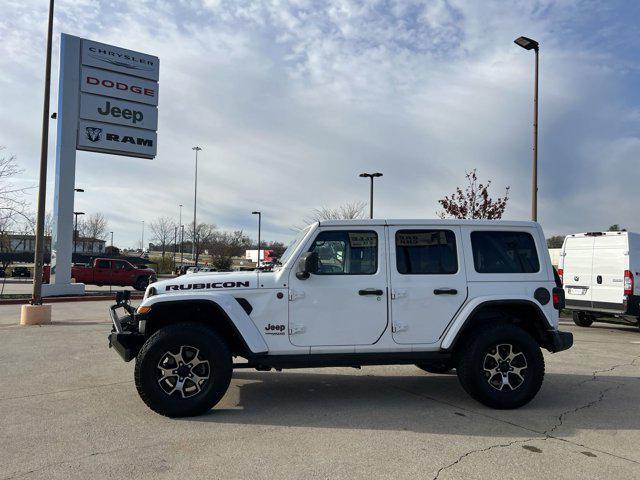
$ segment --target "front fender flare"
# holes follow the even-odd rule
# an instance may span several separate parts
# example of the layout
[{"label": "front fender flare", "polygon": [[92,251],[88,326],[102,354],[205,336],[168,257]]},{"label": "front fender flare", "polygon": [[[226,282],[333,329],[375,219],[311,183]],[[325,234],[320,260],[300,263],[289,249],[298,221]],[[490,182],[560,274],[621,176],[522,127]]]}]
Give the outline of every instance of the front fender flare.
[{"label": "front fender flare", "polygon": [[268,352],[268,347],[257,327],[233,295],[227,293],[217,293],[202,294],[182,293],[167,295],[161,295],[149,297],[142,302],[140,306],[147,306],[152,307],[157,305],[202,302],[211,303],[223,311],[226,315],[240,337],[245,343],[248,349],[254,354],[263,354]]},{"label": "front fender flare", "polygon": [[507,298],[502,296],[488,296],[476,297],[465,305],[458,313],[444,335],[441,344],[441,349],[446,350],[451,348],[467,322],[479,308],[489,305],[496,305],[514,303],[526,304],[535,307],[546,321],[548,329],[554,329],[553,325],[549,320],[541,307],[541,305],[527,296],[522,295],[512,296]]}]

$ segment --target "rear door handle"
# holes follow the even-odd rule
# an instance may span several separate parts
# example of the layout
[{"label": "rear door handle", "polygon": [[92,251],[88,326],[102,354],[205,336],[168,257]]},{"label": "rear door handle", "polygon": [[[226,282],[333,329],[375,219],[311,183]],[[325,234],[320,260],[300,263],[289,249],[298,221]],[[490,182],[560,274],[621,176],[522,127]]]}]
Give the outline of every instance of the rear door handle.
[{"label": "rear door handle", "polygon": [[432,292],[436,295],[457,295],[458,291],[456,289],[450,288],[438,288],[440,289],[436,289]]},{"label": "rear door handle", "polygon": [[369,288],[371,289],[363,289],[358,292],[361,296],[367,295],[382,296],[383,294],[383,290],[379,289],[375,289]]}]

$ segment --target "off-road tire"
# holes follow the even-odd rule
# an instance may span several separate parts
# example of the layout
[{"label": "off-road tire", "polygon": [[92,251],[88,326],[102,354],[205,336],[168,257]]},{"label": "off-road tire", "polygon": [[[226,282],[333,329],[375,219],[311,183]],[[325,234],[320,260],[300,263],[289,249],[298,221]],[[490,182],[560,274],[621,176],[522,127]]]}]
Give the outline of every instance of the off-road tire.
[{"label": "off-road tire", "polygon": [[[533,399],[541,387],[544,376],[545,368],[544,360],[540,347],[533,337],[523,329],[511,324],[494,324],[490,326],[476,330],[461,347],[461,354],[457,368],[457,374],[462,387],[472,398],[489,407],[497,409],[512,409],[521,407]],[[527,368],[522,371],[522,382],[514,389],[504,386],[504,390],[499,390],[490,384],[488,377],[489,373],[485,370],[487,358],[497,345],[511,345],[514,351],[521,352],[524,356]]]},{"label": "off-road tire", "polygon": [[134,289],[138,291],[145,291],[147,287],[149,284],[149,278],[147,277],[142,276],[137,279],[134,285]]},{"label": "off-road tire", "polygon": [[423,362],[415,365],[420,369],[426,372],[434,374],[447,374],[452,373],[454,366],[451,361],[442,360],[442,361]]},{"label": "off-road tire", "polygon": [[577,326],[584,327],[590,327],[593,323],[593,317],[589,315],[584,312],[576,311],[572,311],[572,318],[574,322]]},{"label": "off-road tire", "polygon": [[[208,411],[220,401],[227,391],[232,375],[232,358],[228,346],[220,336],[205,326],[194,323],[180,323],[167,326],[154,333],[144,344],[137,356],[134,374],[136,388],[141,398],[149,408],[162,415],[170,417],[184,417],[200,415]],[[159,364],[168,351],[178,352],[183,345],[198,349],[200,357],[208,362],[209,376],[198,393],[185,399],[178,390],[169,395],[159,384]]]}]

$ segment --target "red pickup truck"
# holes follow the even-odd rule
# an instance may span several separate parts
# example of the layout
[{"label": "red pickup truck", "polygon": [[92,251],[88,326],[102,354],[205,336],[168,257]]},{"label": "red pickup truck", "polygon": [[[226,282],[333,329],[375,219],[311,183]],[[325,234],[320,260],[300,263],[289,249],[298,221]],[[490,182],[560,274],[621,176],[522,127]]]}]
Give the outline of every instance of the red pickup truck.
[{"label": "red pickup truck", "polygon": [[149,283],[153,283],[157,280],[156,273],[153,269],[147,268],[137,268],[127,261],[102,258],[98,258],[94,260],[93,266],[73,266],[71,275],[77,283],[93,284],[98,286],[107,285],[132,286],[137,290],[144,291]]}]

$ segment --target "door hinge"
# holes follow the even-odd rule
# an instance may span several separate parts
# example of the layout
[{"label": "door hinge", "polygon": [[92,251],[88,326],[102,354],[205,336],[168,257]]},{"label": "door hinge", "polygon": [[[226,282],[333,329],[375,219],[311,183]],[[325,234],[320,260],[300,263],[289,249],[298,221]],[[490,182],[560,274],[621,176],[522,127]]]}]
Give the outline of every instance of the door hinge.
[{"label": "door hinge", "polygon": [[395,333],[399,332],[406,331],[410,328],[407,324],[398,322],[393,322],[392,327],[392,332]]},{"label": "door hinge", "polygon": [[289,327],[289,335],[293,335],[303,333],[306,331],[306,327],[304,325],[300,324],[294,324]]},{"label": "door hinge", "polygon": [[292,301],[297,300],[295,299],[303,298],[305,295],[305,293],[301,291],[299,291],[289,290],[289,300]]},{"label": "door hinge", "polygon": [[392,292],[391,298],[394,299],[403,298],[407,297],[407,291],[405,290],[399,290],[393,289]]}]

